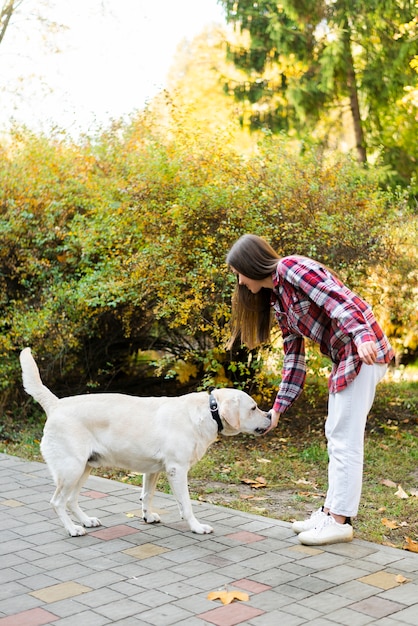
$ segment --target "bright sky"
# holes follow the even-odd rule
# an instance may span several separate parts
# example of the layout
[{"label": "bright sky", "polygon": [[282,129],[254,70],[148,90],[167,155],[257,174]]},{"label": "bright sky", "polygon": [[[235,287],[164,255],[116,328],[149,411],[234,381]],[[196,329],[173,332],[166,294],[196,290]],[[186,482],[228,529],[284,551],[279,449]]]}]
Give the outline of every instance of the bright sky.
[{"label": "bright sky", "polygon": [[[106,124],[110,119],[128,115],[142,106],[165,86],[166,77],[178,45],[185,38],[191,40],[210,24],[224,24],[224,11],[214,0],[23,0],[19,14],[10,26],[0,47],[0,129],[8,128],[12,118],[33,128],[46,130],[55,124],[72,132],[93,130],[97,124]],[[68,28],[62,32],[52,33],[35,18],[37,13]],[[60,52],[52,52],[51,45],[59,48]]]}]

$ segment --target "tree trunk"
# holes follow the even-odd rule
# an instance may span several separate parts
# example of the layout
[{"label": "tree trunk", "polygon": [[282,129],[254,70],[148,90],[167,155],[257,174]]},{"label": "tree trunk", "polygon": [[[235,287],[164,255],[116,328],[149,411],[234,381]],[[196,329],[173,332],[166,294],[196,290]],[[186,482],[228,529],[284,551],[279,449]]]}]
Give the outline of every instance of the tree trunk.
[{"label": "tree trunk", "polygon": [[15,0],[6,0],[6,1],[1,10],[0,17],[0,44],[3,39],[13,13],[14,9]]},{"label": "tree trunk", "polygon": [[354,132],[355,136],[357,156],[358,161],[364,163],[367,161],[367,157],[363,131],[360,113],[358,94],[354,64],[351,47],[350,31],[348,21],[346,21],[344,32],[344,38],[345,56],[347,72],[346,76],[349,95],[351,113],[352,115]]}]

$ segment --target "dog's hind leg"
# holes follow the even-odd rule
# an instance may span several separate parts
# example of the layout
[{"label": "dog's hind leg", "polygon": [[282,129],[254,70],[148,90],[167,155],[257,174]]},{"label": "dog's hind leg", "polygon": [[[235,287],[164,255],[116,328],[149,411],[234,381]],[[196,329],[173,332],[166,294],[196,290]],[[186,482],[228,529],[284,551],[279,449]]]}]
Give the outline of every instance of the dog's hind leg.
[{"label": "dog's hind leg", "polygon": [[174,465],[167,468],[167,475],[173,494],[177,501],[179,508],[181,517],[189,524],[191,530],[198,534],[205,534],[213,532],[213,528],[208,525],[200,523],[196,518],[193,513],[188,486],[188,473],[186,469],[178,465]]},{"label": "dog's hind leg", "polygon": [[73,485],[59,479],[56,482],[57,486],[54,494],[50,502],[53,508],[70,536],[80,536],[86,534],[85,529],[81,526],[75,525],[69,516],[66,509],[68,500],[71,495]]},{"label": "dog's hind leg", "polygon": [[152,501],[155,491],[158,479],[160,472],[144,474],[143,477],[142,493],[141,497],[142,505],[142,512],[143,518],[146,523],[156,523],[160,522],[160,518],[158,514],[151,511]]},{"label": "dog's hind leg", "polygon": [[68,514],[67,508],[74,513],[78,520],[87,525],[97,525],[98,520],[89,518],[83,513],[78,505],[78,495],[82,485],[87,478],[91,469],[75,461],[75,463],[66,463],[65,473],[54,473],[54,479],[56,486],[55,492],[50,502],[62,523],[70,536],[79,536],[87,534],[83,526],[75,525]]},{"label": "dog's hind leg", "polygon": [[85,527],[89,528],[94,527],[101,526],[101,523],[99,519],[95,517],[89,517],[80,507],[78,501],[79,494],[83,485],[86,481],[90,474],[92,468],[90,466],[86,466],[86,468],[83,474],[76,485],[74,485],[71,493],[67,503],[67,507],[77,520]]}]

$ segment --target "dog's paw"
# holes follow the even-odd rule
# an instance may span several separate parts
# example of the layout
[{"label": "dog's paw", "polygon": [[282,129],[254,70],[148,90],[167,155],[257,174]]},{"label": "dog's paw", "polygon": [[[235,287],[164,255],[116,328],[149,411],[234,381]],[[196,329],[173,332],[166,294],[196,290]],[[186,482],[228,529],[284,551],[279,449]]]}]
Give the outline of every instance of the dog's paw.
[{"label": "dog's paw", "polygon": [[160,516],[156,513],[147,513],[143,515],[143,518],[146,523],[151,524],[159,523],[160,521]]},{"label": "dog's paw", "polygon": [[84,522],[84,526],[88,528],[97,527],[102,525],[101,522],[98,518],[92,517],[93,518],[89,518]]},{"label": "dog's paw", "polygon": [[191,527],[192,532],[196,533],[197,534],[208,534],[213,532],[213,528],[211,526],[197,522],[197,524],[193,524]]},{"label": "dog's paw", "polygon": [[82,536],[86,534],[86,530],[82,526],[74,525],[74,527],[68,530],[69,534],[71,537]]}]

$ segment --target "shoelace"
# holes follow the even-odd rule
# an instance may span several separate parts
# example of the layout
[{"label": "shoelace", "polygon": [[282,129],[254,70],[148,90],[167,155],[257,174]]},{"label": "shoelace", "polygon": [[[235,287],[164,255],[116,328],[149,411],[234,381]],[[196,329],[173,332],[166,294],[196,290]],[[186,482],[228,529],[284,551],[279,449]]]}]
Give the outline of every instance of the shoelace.
[{"label": "shoelace", "polygon": [[313,520],[317,518],[322,518],[324,514],[323,507],[320,508],[311,514],[311,519]]},{"label": "shoelace", "polygon": [[323,528],[330,525],[335,524],[337,523],[331,515],[327,514],[327,515],[318,520],[318,524],[313,528],[314,532],[319,532]]}]

